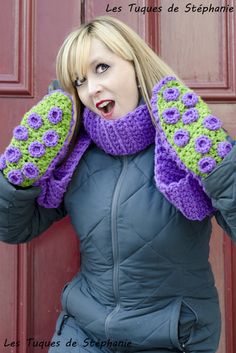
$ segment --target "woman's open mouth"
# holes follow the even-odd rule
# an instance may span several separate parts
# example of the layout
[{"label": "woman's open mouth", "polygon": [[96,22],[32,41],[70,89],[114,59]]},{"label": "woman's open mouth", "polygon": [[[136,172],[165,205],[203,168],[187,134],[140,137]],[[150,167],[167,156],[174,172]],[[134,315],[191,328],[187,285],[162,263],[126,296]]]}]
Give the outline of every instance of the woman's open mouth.
[{"label": "woman's open mouth", "polygon": [[111,119],[113,114],[115,105],[115,101],[111,100],[102,100],[96,104],[96,107],[100,112],[103,117],[107,119]]}]

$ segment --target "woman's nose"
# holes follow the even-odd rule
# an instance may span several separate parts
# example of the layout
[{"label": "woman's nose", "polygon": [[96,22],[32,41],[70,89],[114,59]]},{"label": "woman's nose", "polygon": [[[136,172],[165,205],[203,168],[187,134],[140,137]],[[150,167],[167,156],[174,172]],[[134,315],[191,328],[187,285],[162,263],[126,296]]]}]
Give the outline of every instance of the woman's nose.
[{"label": "woman's nose", "polygon": [[97,80],[91,79],[89,80],[88,81],[88,91],[89,95],[94,96],[95,96],[100,93],[102,89],[100,84]]}]

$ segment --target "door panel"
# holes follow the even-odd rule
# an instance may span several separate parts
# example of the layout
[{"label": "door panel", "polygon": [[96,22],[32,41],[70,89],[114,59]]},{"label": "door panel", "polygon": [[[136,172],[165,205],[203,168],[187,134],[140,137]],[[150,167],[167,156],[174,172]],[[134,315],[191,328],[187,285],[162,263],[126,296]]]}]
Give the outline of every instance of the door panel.
[{"label": "door panel", "polygon": [[[55,322],[61,309],[60,302],[60,293],[63,286],[75,273],[79,267],[79,252],[78,241],[67,217],[59,223],[54,225],[40,237],[27,244],[17,246],[0,243],[0,250],[1,282],[0,289],[0,352],[32,353],[47,352],[47,348],[33,347],[33,342],[29,345],[27,339],[34,337],[36,341],[46,341],[51,339],[55,326]],[[1,1],[0,22],[1,29],[0,34],[1,49],[0,64],[0,103],[1,113],[0,124],[1,130],[0,149],[1,153],[9,143],[14,126],[18,125],[24,113],[35,104],[46,94],[49,83],[55,78],[55,58],[62,41],[70,31],[81,23],[81,1],[72,0],[68,3],[62,0],[43,0],[37,1],[27,0]],[[3,347],[6,337],[9,345],[12,341],[12,346]],[[19,340],[19,347],[13,346]]]}]

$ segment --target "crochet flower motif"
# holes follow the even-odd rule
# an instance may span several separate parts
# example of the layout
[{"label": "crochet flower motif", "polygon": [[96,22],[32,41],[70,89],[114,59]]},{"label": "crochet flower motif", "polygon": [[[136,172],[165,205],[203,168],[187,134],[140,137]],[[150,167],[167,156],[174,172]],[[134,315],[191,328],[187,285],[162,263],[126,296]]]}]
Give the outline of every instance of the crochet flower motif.
[{"label": "crochet flower motif", "polygon": [[203,121],[203,126],[209,130],[219,130],[221,127],[222,126],[222,122],[216,117],[212,115],[210,115],[206,117]]},{"label": "crochet flower motif", "polygon": [[191,108],[187,110],[182,116],[182,120],[184,124],[190,124],[197,121],[199,118],[199,114],[196,108]]},{"label": "crochet flower motif", "polygon": [[28,163],[25,163],[22,169],[22,172],[25,177],[30,179],[34,179],[38,177],[39,173],[39,169],[38,168],[35,164],[31,162],[26,162]]},{"label": "crochet flower motif", "polygon": [[176,124],[180,118],[180,114],[178,109],[174,107],[175,108],[168,108],[164,110],[162,116],[163,114],[163,117],[164,121],[168,124]]},{"label": "crochet flower motif", "polygon": [[1,170],[5,169],[7,165],[6,164],[6,159],[4,155],[1,155],[0,158],[0,170]]},{"label": "crochet flower motif", "polygon": [[35,141],[30,144],[28,149],[29,153],[32,157],[40,158],[41,157],[45,154],[45,149],[44,145],[37,141]]},{"label": "crochet flower motif", "polygon": [[13,135],[15,139],[25,141],[28,139],[28,129],[24,126],[18,125],[20,126],[15,127],[15,129],[13,131]]},{"label": "crochet flower motif", "polygon": [[210,173],[216,166],[216,162],[214,158],[210,157],[205,157],[201,159],[198,163],[198,167],[200,172],[203,173]]},{"label": "crochet flower motif", "polygon": [[5,153],[5,157],[8,162],[13,163],[17,163],[21,157],[22,156],[21,152],[19,148],[13,146],[9,146],[6,150]]},{"label": "crochet flower motif", "polygon": [[174,143],[179,147],[183,147],[188,144],[190,137],[190,136],[188,131],[183,129],[180,129],[176,131],[174,135]]},{"label": "crochet flower motif", "polygon": [[9,182],[15,185],[19,185],[23,182],[23,178],[24,179],[21,171],[17,169],[15,170],[11,170],[7,175],[7,179],[8,177]]},{"label": "crochet flower motif", "polygon": [[222,158],[223,158],[231,151],[232,147],[232,146],[228,141],[225,141],[218,143],[217,149],[218,155]]},{"label": "crochet flower motif", "polygon": [[180,94],[179,90],[178,89],[173,87],[174,88],[168,88],[164,90],[163,95],[164,99],[168,102],[169,101],[174,101],[178,100],[178,98]]},{"label": "crochet flower motif", "polygon": [[52,107],[48,114],[48,120],[53,124],[58,124],[62,119],[62,117],[63,113],[61,109],[57,107],[53,107],[53,109]]},{"label": "crochet flower motif", "polygon": [[211,148],[212,144],[212,143],[211,139],[206,136],[202,135],[197,138],[196,137],[195,144],[195,148],[196,152],[203,154],[204,154],[208,153]]},{"label": "crochet flower motif", "polygon": [[188,108],[194,107],[197,103],[199,99],[197,95],[196,94],[192,92],[187,92],[189,93],[185,93],[182,97],[182,101],[184,105]]},{"label": "crochet flower motif", "polygon": [[44,143],[47,147],[55,147],[57,145],[59,138],[59,136],[57,132],[53,130],[47,130],[49,131],[45,132],[42,138]]},{"label": "crochet flower motif", "polygon": [[32,129],[37,130],[41,127],[43,123],[42,120],[41,116],[36,113],[31,113],[28,118],[27,121],[28,124]]}]

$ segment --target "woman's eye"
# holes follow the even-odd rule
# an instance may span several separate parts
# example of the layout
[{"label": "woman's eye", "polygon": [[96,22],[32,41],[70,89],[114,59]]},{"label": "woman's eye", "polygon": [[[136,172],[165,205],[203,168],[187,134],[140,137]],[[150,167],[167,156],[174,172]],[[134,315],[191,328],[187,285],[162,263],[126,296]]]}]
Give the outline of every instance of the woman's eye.
[{"label": "woman's eye", "polygon": [[87,80],[84,78],[80,79],[77,77],[74,82],[75,87],[79,87],[83,85],[82,84]]},{"label": "woman's eye", "polygon": [[106,71],[109,67],[109,65],[102,63],[100,65],[99,63],[96,67],[96,72],[98,73],[102,73]]}]

